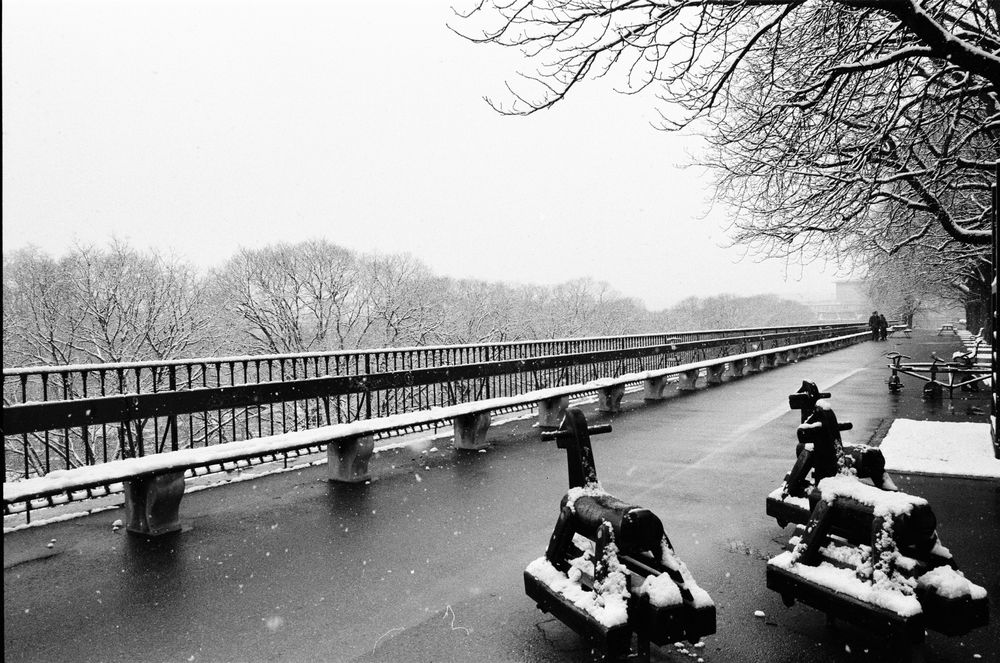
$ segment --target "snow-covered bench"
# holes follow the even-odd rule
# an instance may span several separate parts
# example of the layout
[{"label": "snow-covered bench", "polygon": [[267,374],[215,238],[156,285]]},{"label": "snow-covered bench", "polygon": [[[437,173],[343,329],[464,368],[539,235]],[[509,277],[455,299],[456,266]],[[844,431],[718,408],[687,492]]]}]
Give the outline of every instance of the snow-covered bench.
[{"label": "snow-covered bench", "polygon": [[179,505],[184,492],[185,472],[255,458],[276,458],[305,449],[327,447],[329,480],[341,482],[363,482],[369,478],[368,468],[376,434],[444,422],[454,423],[454,447],[463,450],[479,450],[485,445],[493,411],[536,404],[540,428],[557,428],[571,397],[597,392],[600,411],[617,412],[627,384],[643,383],[645,400],[661,400],[668,377],[680,376],[679,390],[693,389],[700,374],[706,371],[709,384],[721,382],[726,369],[739,376],[851,343],[867,334],[861,333],[706,360],[585,383],[542,389],[514,396],[489,399],[294,432],[191,449],[184,449],[48,473],[44,476],[3,484],[4,510],[11,504],[29,502],[120,483],[124,484],[127,528],[136,533],[157,535],[179,530]]}]

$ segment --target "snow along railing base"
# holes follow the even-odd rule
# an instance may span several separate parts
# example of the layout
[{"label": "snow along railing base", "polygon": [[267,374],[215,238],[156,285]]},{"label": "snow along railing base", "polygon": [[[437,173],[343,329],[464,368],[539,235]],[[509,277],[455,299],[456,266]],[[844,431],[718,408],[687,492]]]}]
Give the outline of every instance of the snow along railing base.
[{"label": "snow along railing base", "polygon": [[797,431],[800,442],[798,460],[780,488],[767,497],[767,511],[782,527],[789,522],[799,523],[784,552],[767,562],[767,587],[779,593],[788,607],[799,601],[823,611],[830,617],[853,622],[888,637],[892,643],[905,651],[923,641],[926,628],[951,636],[964,634],[989,623],[987,590],[967,580],[958,570],[951,552],[940,543],[936,530],[937,520],[927,500],[900,492],[884,471],[884,460],[877,448],[842,446],[839,432],[851,428],[837,422],[836,416],[813,383],[804,383],[801,390],[789,397],[793,409],[803,409],[803,422]]},{"label": "snow along railing base", "polygon": [[734,376],[761,370],[764,366],[777,365],[779,355],[785,361],[843,347],[867,338],[865,332],[702,361],[574,385],[542,389],[515,396],[495,398],[324,427],[197,448],[183,449],[53,472],[40,477],[3,483],[4,514],[12,513],[11,505],[40,501],[39,507],[50,506],[57,495],[72,499],[75,493],[84,493],[123,484],[129,532],[154,536],[179,530],[179,505],[182,498],[185,473],[257,459],[279,460],[290,455],[327,449],[329,481],[356,483],[369,480],[369,462],[374,450],[373,435],[451,421],[454,427],[453,445],[460,450],[477,450],[484,447],[493,411],[537,405],[539,428],[557,428],[573,396],[598,393],[600,411],[617,412],[626,385],[643,383],[645,400],[661,400],[668,377],[685,375],[683,385],[693,387],[702,371],[728,367]]},{"label": "snow along railing base", "polygon": [[[602,652],[606,661],[623,659],[649,661],[651,644],[663,645],[684,640],[695,642],[716,631],[716,607],[707,592],[700,588],[675,552],[658,517],[649,510],[625,502],[603,491],[598,482],[589,435],[610,432],[610,425],[588,427],[584,414],[578,408],[569,408],[558,431],[543,432],[542,440],[555,440],[567,453],[569,490],[560,502],[559,517],[544,555],[530,563],[523,573],[526,593],[543,612],[551,613]],[[631,657],[633,633],[636,638],[635,656]]]}]

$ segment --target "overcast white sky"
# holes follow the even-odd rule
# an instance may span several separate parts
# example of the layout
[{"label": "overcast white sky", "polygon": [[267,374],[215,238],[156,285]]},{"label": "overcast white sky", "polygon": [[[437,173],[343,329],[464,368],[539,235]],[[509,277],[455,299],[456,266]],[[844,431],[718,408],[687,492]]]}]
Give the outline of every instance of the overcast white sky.
[{"label": "overcast white sky", "polygon": [[832,297],[832,272],[787,276],[781,263],[755,264],[738,249],[725,250],[725,210],[717,207],[706,217],[711,201],[705,173],[679,167],[698,140],[655,131],[649,99],[617,96],[604,81],[592,84],[552,110],[526,118],[500,117],[481,100],[484,95],[499,96],[517,61],[516,53],[470,44],[448,30],[452,0],[360,2],[85,0],[4,0],[3,5],[3,239],[5,252],[32,243],[58,256],[75,242],[103,243],[113,236],[173,252],[205,268],[221,263],[239,247],[320,237],[359,251],[410,252],[440,275],[549,284],[589,275],[658,309],[690,295],[815,292]]}]

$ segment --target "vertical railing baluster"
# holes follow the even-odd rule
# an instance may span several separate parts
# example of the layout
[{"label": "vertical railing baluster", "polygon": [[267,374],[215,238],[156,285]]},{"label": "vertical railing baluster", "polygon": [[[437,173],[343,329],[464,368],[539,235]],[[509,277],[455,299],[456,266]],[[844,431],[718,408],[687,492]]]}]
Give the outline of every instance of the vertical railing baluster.
[{"label": "vertical railing baluster", "polygon": [[[257,429],[257,438],[262,437],[262,405],[258,403],[256,407]],[[260,360],[254,360],[255,368],[256,384],[261,384],[260,364]]]},{"label": "vertical railing baluster", "polygon": [[[365,393],[365,405],[366,419],[370,420],[372,407],[371,389],[366,388]],[[367,376],[371,374],[370,367],[370,354],[366,352],[364,355],[365,375]]]},{"label": "vertical railing baluster", "polygon": [[[119,447],[117,455],[124,459],[131,456],[133,452],[132,448],[126,449],[126,438],[125,431],[126,421],[118,422],[118,429]],[[124,370],[119,367],[116,371],[118,386],[118,395],[124,394],[125,385],[124,384]]]},{"label": "vertical railing baluster", "polygon": [[[188,422],[187,429],[187,437],[186,448],[194,448],[194,413],[189,411],[187,418]],[[189,392],[193,387],[193,367],[190,363],[185,365],[186,373],[186,380],[187,384],[186,388]]]},{"label": "vertical railing baluster", "polygon": [[[163,444],[165,444],[165,437],[161,443],[159,431],[159,417],[154,414],[152,418],[154,426],[153,439],[153,454],[158,453],[162,451]],[[150,372],[152,384],[152,393],[158,393],[158,368],[152,368]]]},{"label": "vertical railing baluster", "polygon": [[[49,431],[45,430],[43,434],[43,439],[45,451],[45,474],[49,473],[51,470],[50,443],[50,438]],[[42,399],[44,403],[48,401],[48,373],[42,373]]]},{"label": "vertical railing baluster", "polygon": [[[138,443],[138,457],[144,457],[145,453],[145,447],[144,432],[145,426],[141,420],[136,418],[134,420],[136,431],[135,435]],[[134,371],[136,384],[135,389],[135,394],[141,394],[141,368],[136,368]],[[156,439],[154,436],[154,450]],[[154,390],[155,388],[155,380],[154,382]]]},{"label": "vertical railing baluster", "polygon": [[[282,428],[282,433],[287,433],[286,416],[286,409],[285,402],[283,399],[281,402]],[[279,359],[280,375],[279,374],[280,381],[284,386],[285,380],[285,364],[284,359]]]},{"label": "vertical railing baluster", "polygon": [[[275,410],[273,401],[269,403],[270,435],[274,435],[275,426],[274,425]],[[268,372],[268,382],[274,382],[273,369],[273,360],[269,359],[267,360]]]},{"label": "vertical railing baluster", "polygon": [[[298,413],[298,405],[299,401],[296,399],[292,399],[293,419],[293,431],[299,431],[298,420],[299,420]],[[293,382],[297,380],[297,360],[294,358],[291,359],[292,373],[292,380]]]},{"label": "vertical railing baluster", "polygon": [[[250,428],[250,405],[244,405],[243,409],[244,439],[251,439]],[[249,383],[248,370],[248,360],[243,360],[241,363],[243,373],[242,384],[247,386]]]},{"label": "vertical railing baluster", "polygon": [[[237,415],[235,406],[231,408],[231,417],[232,441],[236,441],[238,437],[237,432]],[[235,361],[229,361],[229,378],[231,387],[235,386]]]},{"label": "vertical railing baluster", "polygon": [[[224,445],[225,441],[224,434],[225,436],[224,412],[221,404],[217,411],[219,443]],[[222,380],[221,362],[214,362],[215,374],[215,380],[217,389],[223,386]]]},{"label": "vertical railing baluster", "polygon": [[[68,426],[63,429],[63,441],[65,461],[65,469],[72,469],[72,461],[70,429]],[[67,372],[59,372],[62,382],[63,400],[70,400],[69,379]]]},{"label": "vertical railing baluster", "polygon": [[[28,433],[26,432],[22,434],[22,444],[24,463],[24,478],[30,478],[29,446]],[[21,393],[21,403],[27,402],[27,390],[28,374],[20,374]],[[4,476],[6,479],[6,453],[4,453]]]},{"label": "vertical railing baluster", "polygon": [[[335,406],[336,419],[338,424],[343,422],[341,405],[343,396],[339,394],[335,396],[334,402]],[[341,355],[335,355],[334,360],[334,375],[341,376],[341,369],[340,365]],[[344,375],[348,374],[345,366]],[[348,359],[344,359],[346,365]]]},{"label": "vertical railing baluster", "polygon": [[[321,417],[321,407],[320,409],[321,399],[319,392],[315,397],[316,423],[317,428],[322,426]],[[319,377],[319,358],[318,356],[314,358],[313,367],[313,377],[315,378]]]},{"label": "vertical railing baluster", "polygon": [[[177,415],[172,412],[168,415],[167,425],[170,427],[171,443],[171,451],[177,451],[179,448],[179,438],[177,424]],[[171,392],[177,392],[176,371],[176,366],[172,364],[168,366],[168,385]]]},{"label": "vertical railing baluster", "polygon": [[[96,460],[93,456],[89,436],[89,425],[86,416],[81,429],[81,437],[84,448],[84,464],[88,466],[96,464]],[[87,375],[87,371],[82,370],[80,371],[82,386],[82,396],[84,399],[88,398]]]},{"label": "vertical railing baluster", "polygon": [[[210,413],[206,408],[203,412],[204,434],[204,445],[205,447],[209,446],[209,438],[210,434],[209,427]],[[208,371],[208,364],[205,363],[200,364],[202,373],[202,386],[207,389]]]}]

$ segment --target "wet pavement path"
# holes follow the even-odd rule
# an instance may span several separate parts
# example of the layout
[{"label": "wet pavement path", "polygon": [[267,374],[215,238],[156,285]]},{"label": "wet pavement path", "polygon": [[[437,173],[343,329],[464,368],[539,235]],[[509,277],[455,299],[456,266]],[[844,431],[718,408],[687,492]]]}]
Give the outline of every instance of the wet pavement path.
[{"label": "wet pavement path", "polygon": [[[537,610],[523,592],[521,574],[526,564],[544,551],[566,483],[565,456],[553,443],[540,443],[529,419],[490,429],[491,447],[484,453],[456,452],[443,440],[377,454],[372,464],[375,481],[362,487],[328,484],[322,465],[186,495],[181,508],[187,527],[180,534],[152,542],[111,530],[120,509],[4,535],[4,640],[6,661],[582,661],[591,658],[578,636]],[[955,337],[922,337],[879,344],[866,343],[715,387],[645,405],[638,393],[626,398],[622,414],[602,418],[586,405],[590,422],[611,421],[615,432],[593,438],[599,476],[608,492],[652,509],[661,519],[678,552],[718,605],[718,633],[697,650],[654,649],[654,661],[891,661],[883,643],[850,626],[829,628],[823,615],[802,605],[787,609],[764,585],[765,560],[778,552],[789,534],[764,515],[764,499],[792,465],[798,413],[787,410],[787,396],[805,378],[832,392],[838,417],[855,423],[845,442],[878,441],[895,417],[985,422],[985,394],[928,409],[914,384],[893,398],[886,390],[883,351],[896,347],[916,357],[958,346]],[[1000,482],[919,476],[895,476],[902,489],[928,498],[939,520],[939,533],[965,573],[990,592],[993,624],[957,639],[930,633],[924,651],[928,661],[1000,661]]]}]

